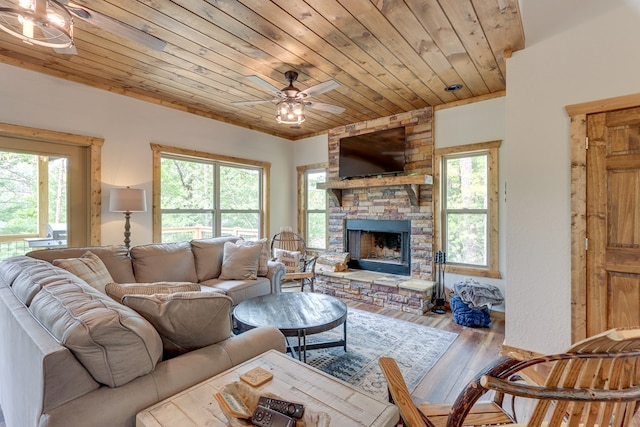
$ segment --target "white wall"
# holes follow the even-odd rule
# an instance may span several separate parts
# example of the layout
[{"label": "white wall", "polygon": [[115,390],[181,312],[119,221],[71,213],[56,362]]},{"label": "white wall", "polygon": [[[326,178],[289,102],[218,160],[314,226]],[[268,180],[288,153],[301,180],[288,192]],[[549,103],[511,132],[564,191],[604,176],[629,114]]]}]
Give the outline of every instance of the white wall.
[{"label": "white wall", "polygon": [[[506,233],[505,184],[505,152],[506,148],[505,133],[505,98],[497,98],[491,100],[450,108],[435,111],[434,118],[434,132],[435,148],[442,148],[498,140],[502,140],[502,144],[499,150],[499,195],[498,218],[499,244],[499,268],[502,278],[498,279],[473,277],[476,281],[497,286],[505,296],[506,292]],[[457,281],[464,280],[470,276],[449,273],[445,273],[445,285],[451,289]],[[505,304],[492,307],[499,311],[505,311]]]},{"label": "white wall", "polygon": [[123,239],[123,214],[108,212],[108,191],[115,186],[128,186],[146,189],[149,209],[146,213],[132,213],[132,245],[152,242],[151,188],[152,184],[152,163],[151,142],[249,159],[271,162],[271,210],[270,233],[295,219],[290,209],[290,172],[293,161],[293,142],[283,139],[97,89],[7,65],[0,64],[0,122],[51,130],[104,138],[102,166],[102,244],[121,244]]},{"label": "white wall", "polygon": [[[570,198],[570,125],[564,106],[573,104],[640,92],[640,60],[637,43],[640,38],[639,11],[630,3],[612,2],[609,10],[516,53],[507,61],[506,138],[508,142],[506,171],[508,186],[507,233],[507,269],[509,273],[505,344],[545,353],[564,350],[570,345],[571,325]],[[528,0],[524,4],[535,8],[535,2]]]}]

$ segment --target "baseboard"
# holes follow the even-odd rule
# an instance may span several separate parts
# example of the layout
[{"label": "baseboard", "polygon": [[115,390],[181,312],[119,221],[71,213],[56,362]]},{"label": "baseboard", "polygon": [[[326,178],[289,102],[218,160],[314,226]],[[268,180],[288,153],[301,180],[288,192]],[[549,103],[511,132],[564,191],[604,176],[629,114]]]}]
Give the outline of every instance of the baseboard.
[{"label": "baseboard", "polygon": [[503,311],[491,310],[490,315],[494,318],[500,320],[505,320],[505,314]]}]

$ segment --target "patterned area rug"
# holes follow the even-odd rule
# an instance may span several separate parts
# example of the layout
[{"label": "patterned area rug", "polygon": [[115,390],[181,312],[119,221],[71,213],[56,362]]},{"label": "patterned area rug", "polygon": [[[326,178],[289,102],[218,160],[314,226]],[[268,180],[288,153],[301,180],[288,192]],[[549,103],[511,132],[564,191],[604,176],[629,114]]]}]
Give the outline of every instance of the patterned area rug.
[{"label": "patterned area rug", "polygon": [[[387,401],[387,386],[377,362],[379,357],[387,356],[395,358],[401,370],[410,391],[414,389],[424,376],[444,353],[455,339],[457,334],[388,317],[349,307],[347,325],[347,353],[340,347],[307,351],[307,363],[323,371],[359,388],[381,400]],[[343,338],[343,329],[342,325],[336,329],[308,337],[308,343],[329,340],[333,341]]]}]

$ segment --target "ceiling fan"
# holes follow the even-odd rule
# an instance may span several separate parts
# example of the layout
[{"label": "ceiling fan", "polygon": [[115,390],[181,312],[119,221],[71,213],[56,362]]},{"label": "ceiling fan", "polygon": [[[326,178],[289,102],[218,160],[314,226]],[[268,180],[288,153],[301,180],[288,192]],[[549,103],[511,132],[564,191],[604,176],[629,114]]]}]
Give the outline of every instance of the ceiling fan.
[{"label": "ceiling fan", "polygon": [[73,40],[73,18],[79,18],[99,28],[155,50],[162,51],[166,45],[166,42],[119,20],[114,19],[68,0],[16,0],[11,1],[5,0],[0,0],[0,29],[21,39],[29,44],[34,44],[54,48],[58,53],[73,54],[77,53]]},{"label": "ceiling fan", "polygon": [[286,88],[279,89],[257,76],[248,76],[249,80],[265,88],[277,98],[266,100],[239,101],[231,103],[234,105],[252,105],[266,103],[271,103],[279,105],[284,103],[295,104],[302,104],[303,106],[335,114],[340,114],[346,109],[335,105],[320,102],[312,101],[308,98],[336,89],[340,86],[336,81],[330,80],[323,82],[303,90],[298,89],[293,85],[296,81],[298,77],[298,73],[294,71],[287,71],[284,74],[286,80],[289,84]]},{"label": "ceiling fan", "polygon": [[94,11],[86,7],[67,0],[60,0],[67,8],[71,14],[95,26],[111,33],[116,34],[124,38],[138,43],[155,50],[162,51],[167,43],[164,41],[141,30],[125,23]]}]

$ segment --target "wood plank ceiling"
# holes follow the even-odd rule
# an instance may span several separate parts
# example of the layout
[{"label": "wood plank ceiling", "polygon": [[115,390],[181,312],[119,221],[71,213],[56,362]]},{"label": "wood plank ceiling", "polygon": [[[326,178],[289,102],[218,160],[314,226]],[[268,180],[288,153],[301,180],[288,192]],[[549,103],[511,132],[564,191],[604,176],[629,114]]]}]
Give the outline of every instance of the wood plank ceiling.
[{"label": "wood plank ceiling", "polygon": [[[0,30],[0,61],[211,118],[294,140],[322,133],[337,126],[505,91],[505,56],[524,47],[524,34],[517,0],[172,0],[76,0],[75,3],[144,31],[167,43],[160,51],[124,36],[122,32],[98,22],[74,19],[77,55],[61,54],[49,48],[30,45]],[[233,101],[270,100],[274,95],[246,77],[254,75],[281,89],[287,85],[283,74],[290,69],[300,74],[295,86],[302,90],[332,79],[339,83],[338,88],[314,97],[314,101],[345,107],[344,113],[336,114],[307,108],[305,122],[298,126],[277,124],[274,104],[232,105]],[[445,92],[446,85],[463,84],[460,91]],[[4,5],[18,0],[1,0]]]}]

